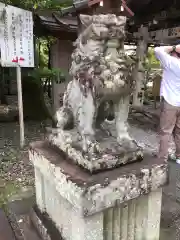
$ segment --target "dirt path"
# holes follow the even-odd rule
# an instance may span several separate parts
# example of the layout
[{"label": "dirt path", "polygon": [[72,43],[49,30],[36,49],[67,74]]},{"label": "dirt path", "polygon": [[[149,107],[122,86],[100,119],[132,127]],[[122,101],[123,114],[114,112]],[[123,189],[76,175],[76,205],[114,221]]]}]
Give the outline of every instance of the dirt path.
[{"label": "dirt path", "polygon": [[2,205],[10,195],[19,189],[19,187],[28,186],[34,184],[34,180],[33,169],[31,164],[28,159],[28,155],[27,152],[29,143],[33,141],[39,140],[44,138],[44,129],[42,123],[36,122],[25,122],[25,136],[26,146],[22,151],[19,147],[19,127],[18,123],[0,123],[0,205]]}]

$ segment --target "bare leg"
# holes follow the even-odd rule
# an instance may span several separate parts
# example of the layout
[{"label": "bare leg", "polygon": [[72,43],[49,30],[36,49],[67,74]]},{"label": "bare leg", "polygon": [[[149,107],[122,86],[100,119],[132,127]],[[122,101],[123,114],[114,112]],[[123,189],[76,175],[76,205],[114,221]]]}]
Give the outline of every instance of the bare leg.
[{"label": "bare leg", "polygon": [[[172,106],[169,104],[164,100],[163,99],[161,105],[160,124],[160,145],[158,157],[164,160],[167,160],[168,156],[169,141],[176,123],[177,109],[176,107]],[[177,128],[176,131],[176,136],[178,135],[177,132]],[[177,138],[176,139],[177,141]]]},{"label": "bare leg", "polygon": [[128,125],[127,121],[129,112],[129,96],[125,96],[125,97],[120,98],[119,102],[114,104],[115,118],[116,123],[117,139],[118,143],[123,146],[133,148],[135,147],[135,143],[133,139],[130,136],[128,130]]},{"label": "bare leg", "polygon": [[178,110],[178,112],[175,126],[174,133],[174,137],[176,148],[176,154],[177,158],[180,158],[180,110]]}]

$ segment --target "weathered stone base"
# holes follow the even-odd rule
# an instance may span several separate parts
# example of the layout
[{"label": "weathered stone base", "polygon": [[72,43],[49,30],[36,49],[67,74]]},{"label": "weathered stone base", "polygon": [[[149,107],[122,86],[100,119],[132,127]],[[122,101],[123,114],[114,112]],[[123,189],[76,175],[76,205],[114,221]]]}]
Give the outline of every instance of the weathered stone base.
[{"label": "weathered stone base", "polygon": [[33,225],[36,229],[38,233],[41,237],[44,240],[54,240],[52,239],[62,240],[61,234],[60,233],[53,222],[51,221],[47,215],[46,216],[40,212],[36,206],[33,206],[35,207],[31,209],[30,214],[29,216],[31,221]]},{"label": "weathered stone base", "polygon": [[[66,235],[64,239],[70,239],[77,240],[75,239],[90,240],[140,240],[138,239],[147,240],[159,240],[159,231],[161,212],[161,197],[162,191],[161,189],[147,195],[141,197],[137,200],[132,200],[122,204],[118,207],[110,208],[103,212],[94,215],[90,217],[82,218],[82,216],[74,216],[75,212],[71,212],[72,218],[68,225],[66,225],[69,234]],[[59,223],[61,222],[60,227],[51,221],[47,214],[41,213],[41,218],[33,208],[30,215],[31,220],[36,227],[37,230],[43,240],[62,240],[61,234],[63,223],[63,219],[60,220],[63,216],[69,215],[68,209],[63,209],[59,217]],[[59,227],[59,238],[57,233]]]},{"label": "weathered stone base", "polygon": [[61,233],[62,237],[66,240],[120,240],[159,240],[159,235],[160,225],[162,186],[166,184],[168,180],[168,171],[167,164],[161,163],[156,164],[156,160],[145,158],[143,162],[133,164],[109,171],[92,175],[68,161],[63,159],[59,153],[55,151],[46,143],[41,142],[32,144],[29,152],[30,160],[33,162],[35,170],[36,196],[37,205],[42,213],[47,213]]},{"label": "weathered stone base", "polygon": [[75,129],[68,131],[54,129],[49,136],[49,140],[52,145],[56,146],[64,152],[67,156],[69,158],[77,164],[82,167],[93,173],[98,171],[102,171],[124,165],[130,163],[138,161],[142,161],[143,157],[143,151],[139,146],[134,143],[135,147],[133,149],[127,148],[118,144],[115,136],[110,136],[106,133],[98,129],[96,133],[96,138],[98,142],[102,152],[95,154],[83,153],[81,146],[81,142],[78,138],[78,135]]}]

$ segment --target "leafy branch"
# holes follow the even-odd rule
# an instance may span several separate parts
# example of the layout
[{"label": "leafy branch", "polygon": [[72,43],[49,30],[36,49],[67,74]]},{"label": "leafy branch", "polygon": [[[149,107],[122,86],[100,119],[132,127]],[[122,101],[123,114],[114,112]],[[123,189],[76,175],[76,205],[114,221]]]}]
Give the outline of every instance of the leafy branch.
[{"label": "leafy branch", "polygon": [[25,0],[27,1],[21,0],[4,0],[3,3],[7,5],[12,5],[20,8],[29,10],[33,11],[40,10],[45,10],[49,9],[54,10],[61,10],[59,9],[64,8],[73,5],[73,1],[71,0]]}]

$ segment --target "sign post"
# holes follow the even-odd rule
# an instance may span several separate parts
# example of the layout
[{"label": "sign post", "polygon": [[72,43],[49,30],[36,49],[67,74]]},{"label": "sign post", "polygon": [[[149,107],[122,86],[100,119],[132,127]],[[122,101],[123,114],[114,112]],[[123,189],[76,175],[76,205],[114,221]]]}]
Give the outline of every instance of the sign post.
[{"label": "sign post", "polygon": [[23,103],[22,96],[21,68],[25,67],[28,68],[34,68],[34,53],[33,30],[33,19],[32,12],[8,5],[6,7],[4,3],[0,3],[0,11],[5,13],[3,23],[1,23],[2,29],[2,36],[0,37],[1,55],[1,63],[2,67],[16,67],[17,82],[18,100],[19,115],[20,133],[20,146],[23,147],[25,143],[24,130]]},{"label": "sign post", "polygon": [[22,88],[21,73],[21,68],[18,64],[16,68],[17,84],[18,96],[18,100],[19,116],[20,132],[20,147],[22,147],[23,149],[25,142],[24,129],[24,125],[23,108],[22,92]]}]

